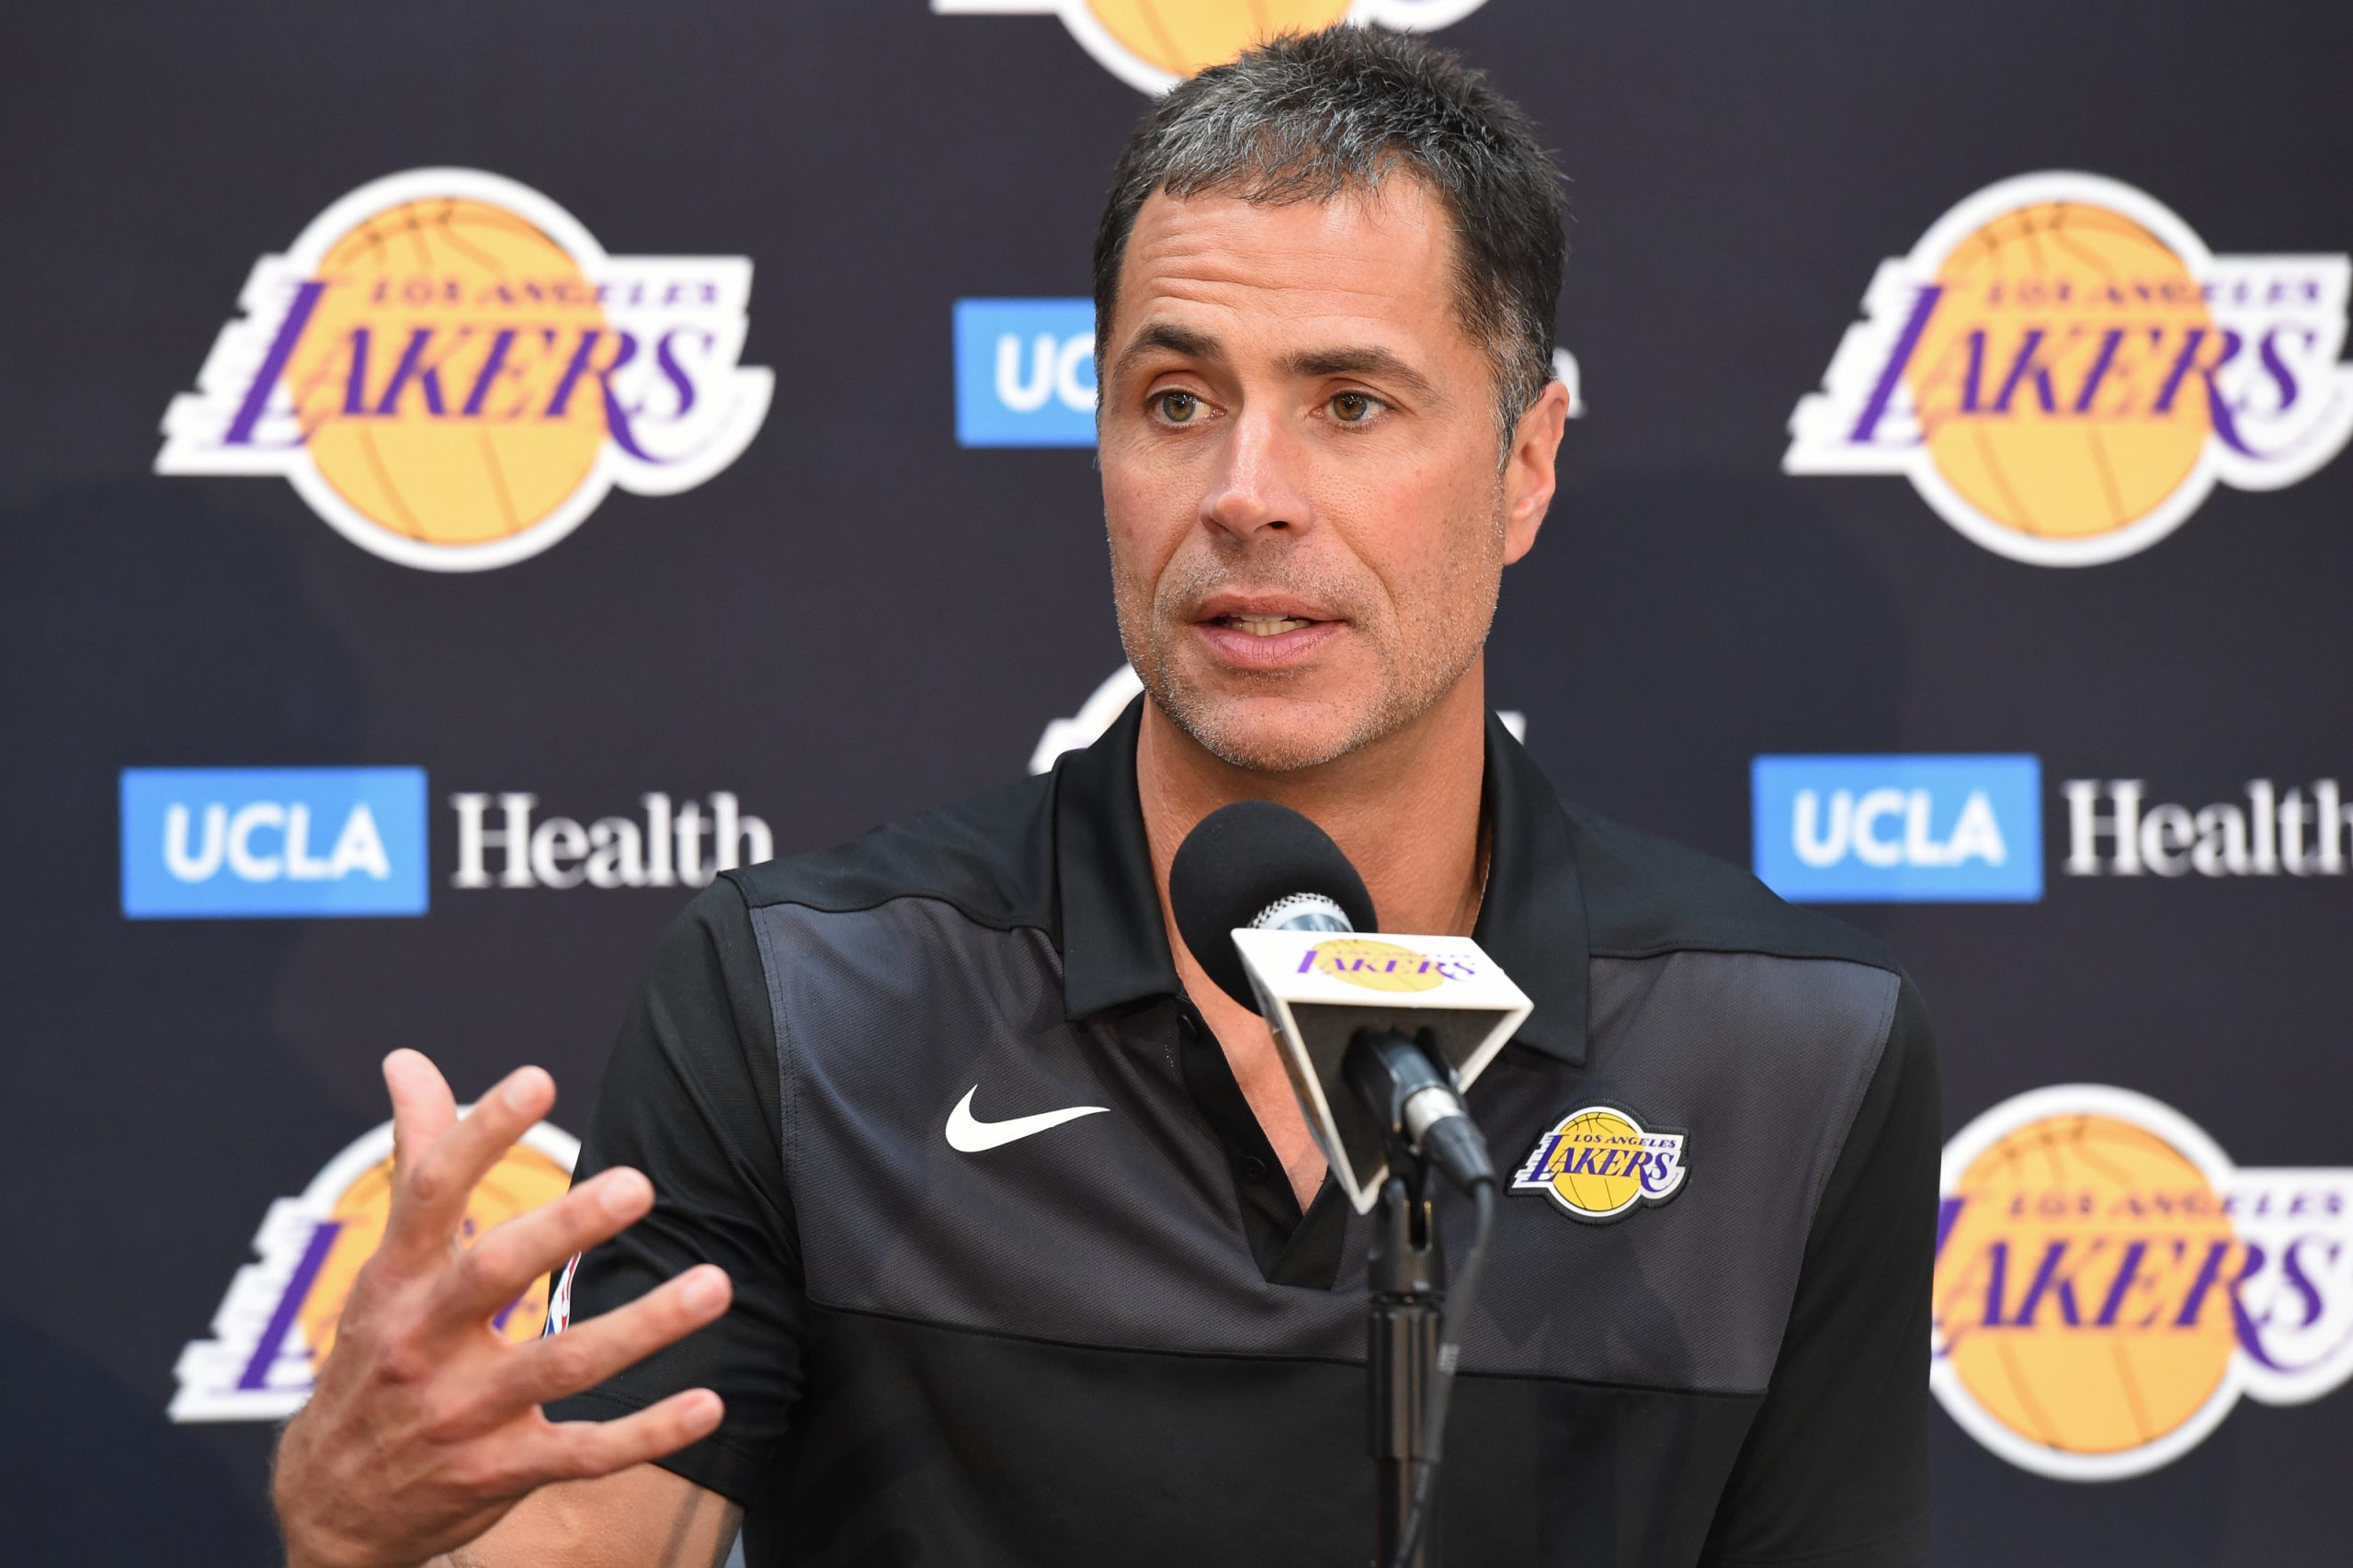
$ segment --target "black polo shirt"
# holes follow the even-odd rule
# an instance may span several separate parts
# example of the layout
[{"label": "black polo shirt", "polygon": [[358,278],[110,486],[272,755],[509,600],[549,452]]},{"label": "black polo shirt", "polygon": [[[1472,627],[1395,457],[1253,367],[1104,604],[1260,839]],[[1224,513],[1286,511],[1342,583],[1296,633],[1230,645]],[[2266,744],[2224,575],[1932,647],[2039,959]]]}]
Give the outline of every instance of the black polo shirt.
[{"label": "black polo shirt", "polygon": [[[1362,1568],[1373,1548],[1363,1362],[1366,1224],[1329,1183],[1302,1214],[1217,1044],[1180,989],[1166,945],[1136,796],[1136,707],[1097,744],[1040,778],[817,853],[732,872],[698,899],[666,937],[615,1051],[578,1168],[641,1167],[659,1192],[654,1213],[577,1266],[574,1321],[621,1303],[700,1260],[724,1266],[737,1291],[726,1318],[550,1414],[608,1416],[700,1384],[727,1401],[720,1432],[665,1463],[745,1506],[750,1564],[1110,1566],[1238,1562]],[[1563,807],[1526,753],[1491,719],[1483,799],[1493,865],[1474,937],[1535,1001],[1534,1012],[1469,1096],[1507,1182],[1571,1113],[1601,1106],[1681,1142],[1681,1185],[1598,1223],[1536,1184],[1504,1194],[1485,1287],[1468,1323],[1441,1484],[1442,1562],[1450,1564],[1914,1564],[1926,1559],[1928,1308],[1940,1127],[1930,1034],[1913,987],[1878,947],[1837,922],[1785,906],[1739,869]],[[1083,1108],[1087,1113],[983,1148],[1012,1119]],[[1467,1243],[1467,1206],[1442,1199],[1439,1222],[1457,1256]]]}]

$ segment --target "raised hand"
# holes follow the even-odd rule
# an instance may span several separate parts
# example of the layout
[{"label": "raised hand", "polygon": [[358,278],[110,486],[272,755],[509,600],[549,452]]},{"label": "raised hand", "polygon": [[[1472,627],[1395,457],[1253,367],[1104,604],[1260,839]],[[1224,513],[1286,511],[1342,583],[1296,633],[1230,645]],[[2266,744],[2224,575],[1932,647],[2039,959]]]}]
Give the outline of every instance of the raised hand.
[{"label": "raised hand", "polygon": [[589,1387],[722,1314],[731,1296],[725,1272],[708,1264],[690,1269],[636,1301],[551,1336],[516,1346],[494,1332],[490,1320],[539,1277],[643,1217],[654,1198],[647,1177],[624,1166],[607,1170],[553,1203],[505,1222],[461,1250],[459,1233],[471,1189],[554,1103],[553,1080],[535,1066],[517,1069],[460,1120],[449,1085],[423,1054],[404,1049],[387,1057],[383,1070],[394,1113],[393,1199],[382,1244],[358,1274],[311,1400],[283,1433],[272,1489],[293,1568],[411,1568],[481,1535],[533,1489],[551,1482],[600,1477],[676,1450],[713,1431],[722,1404],[711,1390],[688,1390],[615,1421],[550,1423],[540,1404]]}]

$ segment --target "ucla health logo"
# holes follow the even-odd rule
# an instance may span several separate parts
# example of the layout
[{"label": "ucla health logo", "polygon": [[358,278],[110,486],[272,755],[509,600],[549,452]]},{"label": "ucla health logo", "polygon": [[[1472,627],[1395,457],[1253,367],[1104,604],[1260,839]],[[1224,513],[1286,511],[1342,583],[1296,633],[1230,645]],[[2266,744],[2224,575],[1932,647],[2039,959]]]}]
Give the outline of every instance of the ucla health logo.
[{"label": "ucla health logo", "polygon": [[2032,756],[1762,756],[1754,759],[1751,787],[1756,874],[1782,897],[1800,902],[2030,902],[2043,895],[2039,761]]},{"label": "ucla health logo", "polygon": [[1057,17],[1093,58],[1124,82],[1154,95],[1207,66],[1228,61],[1256,40],[1283,30],[1313,30],[1344,21],[1376,23],[1397,30],[1427,31],[1445,27],[1480,8],[1486,0],[932,0],[932,12],[942,15],[1038,15]]},{"label": "ucla health logo", "polygon": [[480,170],[424,168],[375,180],[335,202],[303,230],[287,254],[261,256],[198,377],[198,390],[172,401],[155,468],[163,475],[281,476],[328,523],[362,549],[410,567],[460,572],[505,566],[543,551],[580,524],[613,488],[667,496],[699,484],[731,464],[758,431],[771,398],[770,370],[741,366],[752,265],[742,256],[610,256],[570,213],[529,187]]},{"label": "ucla health logo", "polygon": [[2143,550],[2188,519],[2219,482],[2242,490],[2273,491],[2303,480],[2335,457],[2353,435],[2353,366],[2341,363],[2353,261],[2342,255],[2214,255],[2177,214],[2139,189],[2089,174],[2055,172],[2010,178],[1970,196],[1932,225],[1908,256],[1881,262],[1817,392],[1800,399],[1783,469],[1802,475],[1903,474],[1946,521],[1984,549],[2046,567],[2098,564]]},{"label": "ucla health logo", "polygon": [[1090,447],[1096,444],[1097,386],[1094,363],[1094,308],[1087,299],[971,299],[956,301],[953,325],[958,443],[965,447]]},{"label": "ucla health logo", "polygon": [[420,915],[428,908],[426,775],[415,767],[308,767],[304,768],[129,768],[120,779],[122,896],[124,915],[134,918],[256,916]]}]

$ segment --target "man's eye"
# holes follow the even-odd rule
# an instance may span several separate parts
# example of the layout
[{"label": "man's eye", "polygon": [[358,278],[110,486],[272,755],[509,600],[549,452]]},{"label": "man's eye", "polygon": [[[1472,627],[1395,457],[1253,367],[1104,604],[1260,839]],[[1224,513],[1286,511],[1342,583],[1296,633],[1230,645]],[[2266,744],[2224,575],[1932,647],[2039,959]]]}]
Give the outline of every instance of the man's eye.
[{"label": "man's eye", "polygon": [[1367,423],[1382,405],[1378,399],[1361,392],[1344,392],[1334,396],[1329,405],[1336,418],[1344,425]]},{"label": "man's eye", "polygon": [[1201,402],[1195,394],[1182,391],[1169,391],[1156,394],[1153,400],[1163,418],[1173,424],[1182,425],[1195,422],[1201,408]]}]

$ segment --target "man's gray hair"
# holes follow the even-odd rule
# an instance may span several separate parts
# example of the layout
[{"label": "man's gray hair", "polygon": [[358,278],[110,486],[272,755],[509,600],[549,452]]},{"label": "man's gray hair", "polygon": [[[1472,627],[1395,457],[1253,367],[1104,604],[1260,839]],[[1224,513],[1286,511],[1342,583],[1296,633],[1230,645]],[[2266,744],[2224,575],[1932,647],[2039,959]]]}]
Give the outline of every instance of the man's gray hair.
[{"label": "man's gray hair", "polygon": [[1491,358],[1505,452],[1518,422],[1552,377],[1553,325],[1564,259],[1566,208],[1560,171],[1539,142],[1529,117],[1457,56],[1408,37],[1350,23],[1315,32],[1284,34],[1176,85],[1147,114],[1120,157],[1095,243],[1093,273],[1098,380],[1108,351],[1120,263],[1138,212],[1155,189],[1180,198],[1213,191],[1259,204],[1319,201],[1376,189],[1394,171],[1419,179],[1439,199],[1452,221],[1456,301],[1462,324]]}]

